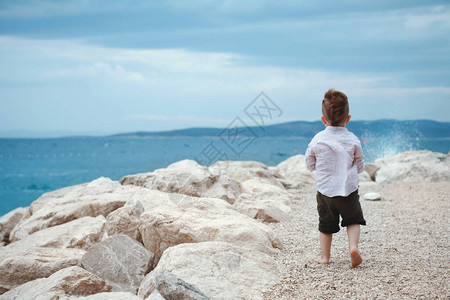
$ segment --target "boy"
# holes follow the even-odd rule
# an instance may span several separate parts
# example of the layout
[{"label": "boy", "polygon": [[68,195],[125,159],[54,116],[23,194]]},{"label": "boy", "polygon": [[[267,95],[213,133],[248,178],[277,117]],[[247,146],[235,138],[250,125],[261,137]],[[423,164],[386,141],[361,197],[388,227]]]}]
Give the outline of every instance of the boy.
[{"label": "boy", "polygon": [[339,214],[342,218],[341,226],[347,228],[348,241],[352,267],[356,267],[363,262],[358,249],[358,245],[360,233],[360,225],[366,225],[359,200],[358,187],[359,182],[358,174],[364,170],[363,153],[359,139],[352,133],[345,128],[351,117],[347,97],[344,93],[331,89],[325,93],[322,103],[322,115],[321,119],[326,128],[315,136],[309,144],[305,155],[307,168],[311,171],[316,170],[317,205],[319,218],[321,257],[315,261],[321,264],[329,264],[332,238],[332,234],[339,231]]}]

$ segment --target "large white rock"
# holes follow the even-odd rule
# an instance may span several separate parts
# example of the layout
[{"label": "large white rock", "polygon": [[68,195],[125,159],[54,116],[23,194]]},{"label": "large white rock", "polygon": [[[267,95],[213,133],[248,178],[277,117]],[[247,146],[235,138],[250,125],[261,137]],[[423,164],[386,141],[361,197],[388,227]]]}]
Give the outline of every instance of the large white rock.
[{"label": "large white rock", "polygon": [[124,205],[129,198],[132,191],[120,185],[117,181],[113,181],[108,178],[101,177],[87,184],[74,186],[73,187],[44,194],[30,205],[30,214],[22,219],[14,228],[10,236],[11,241],[17,241],[33,233],[42,229],[58,225],[83,217],[88,216],[95,217],[99,215],[107,216],[111,212]]},{"label": "large white rock", "polygon": [[201,193],[201,197],[212,198],[217,198],[222,199],[226,201],[231,204],[233,204],[239,196],[241,192],[241,186],[239,182],[225,175],[221,175],[209,188]]},{"label": "large white rock", "polygon": [[265,182],[281,187],[283,186],[278,180],[283,178],[281,178],[277,170],[270,169],[264,164],[260,162],[254,161],[218,161],[208,168],[212,174],[223,177],[227,177],[232,179],[240,183],[250,179],[258,178]]},{"label": "large white rock", "polygon": [[[158,169],[152,172],[130,175],[124,177],[119,181],[124,185],[135,185],[157,190],[168,193],[168,196],[178,198],[178,194],[197,197],[220,198],[232,204],[240,194],[240,187],[239,182],[229,176],[224,166],[226,162],[222,165],[222,168],[210,168],[203,166],[192,160],[183,160],[172,164],[166,168]],[[159,198],[164,198],[160,195],[153,195]],[[145,208],[146,206],[145,201],[141,201]]]},{"label": "large white rock", "polygon": [[239,211],[251,217],[251,218],[260,219],[267,222],[273,222],[284,221],[290,219],[290,214],[291,210],[290,206],[291,202],[289,193],[284,189],[262,181],[259,178],[247,180],[242,183],[242,193],[236,201],[234,205]]},{"label": "large white rock", "polygon": [[277,165],[276,167],[277,168],[282,177],[286,179],[285,186],[289,188],[300,188],[305,185],[315,184],[315,172],[311,172],[306,168],[305,157],[304,155],[295,155],[285,160]]},{"label": "large white rock", "polygon": [[7,255],[0,257],[0,294],[5,292],[29,281],[35,280],[35,279],[47,277],[59,270],[71,266],[80,266],[80,260],[85,251],[80,249],[64,249],[41,247],[37,247],[11,253]]},{"label": "large white rock", "polygon": [[0,296],[0,300],[20,300],[22,299],[37,300],[58,299],[79,296],[85,296],[110,291],[112,287],[99,277],[78,266],[73,266],[58,271],[47,278],[37,279],[26,283],[11,290]]},{"label": "large white rock", "polygon": [[423,150],[424,151],[408,151],[392,157],[376,160],[375,165],[381,168],[376,171],[375,179],[377,183],[419,182],[450,181],[450,155]]},{"label": "large white rock", "polygon": [[12,243],[0,248],[0,257],[5,254],[11,253],[15,251],[29,249],[35,247],[71,248],[78,248],[86,250],[96,243],[100,242],[103,236],[106,220],[104,216],[98,216],[96,217],[85,217],[66,223],[38,231],[16,242]]},{"label": "large white rock", "polygon": [[275,252],[277,248],[281,248],[280,242],[275,236],[268,226],[236,211],[231,205],[224,201],[212,198],[198,198],[186,196],[176,207],[161,206],[145,212],[141,216],[141,221],[140,230],[145,247],[155,254],[155,262],[156,264],[164,250],[171,246],[183,243],[192,243],[215,240],[231,242],[242,247],[247,247],[269,253]]},{"label": "large white rock", "polygon": [[10,234],[14,227],[28,211],[28,208],[19,207],[0,217],[0,242],[4,241],[2,242],[8,243]]},{"label": "large white rock", "polygon": [[126,185],[136,185],[171,193],[177,193],[197,197],[201,196],[202,192],[206,190],[216,181],[217,177],[211,174],[207,167],[200,165],[193,160],[187,159],[173,163],[166,168],[158,169],[152,172],[130,175],[123,177],[120,181],[121,184]]},{"label": "large white rock", "polygon": [[192,243],[182,244],[168,248],[163,254],[156,268],[145,277],[139,289],[138,295],[145,298],[155,290],[155,274],[161,271],[169,271],[179,278],[194,285],[211,299],[262,299],[262,292],[268,289],[280,279],[280,269],[277,263],[268,255],[259,251],[240,247],[231,243],[214,241],[210,242]]},{"label": "large white rock", "polygon": [[97,275],[112,285],[114,291],[123,291],[136,293],[140,283],[150,269],[152,265],[154,255],[151,253],[139,243],[126,235],[118,235],[105,240],[91,247],[83,256],[81,262],[82,266],[90,272]]},{"label": "large white rock", "polygon": [[176,207],[176,203],[175,205],[174,202],[178,202],[180,198],[181,200],[186,195],[175,193],[170,193],[164,192],[157,190],[145,188],[139,188],[132,196],[130,200],[134,200],[139,201],[142,205],[145,211],[149,211],[161,206],[170,207]]},{"label": "large white rock", "polygon": [[112,236],[121,234],[125,234],[133,239],[137,241],[141,241],[141,235],[139,229],[140,221],[140,215],[144,212],[144,208],[140,201],[136,200],[129,200],[124,206],[110,213],[107,218],[106,227],[106,231],[109,236]]}]

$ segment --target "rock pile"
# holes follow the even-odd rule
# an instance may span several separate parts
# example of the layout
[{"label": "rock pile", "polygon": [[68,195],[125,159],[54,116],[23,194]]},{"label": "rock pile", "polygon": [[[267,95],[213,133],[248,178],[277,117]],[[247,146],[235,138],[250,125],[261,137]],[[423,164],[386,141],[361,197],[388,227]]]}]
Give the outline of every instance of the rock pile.
[{"label": "rock pile", "polygon": [[0,230],[2,245],[0,249],[0,299],[44,299],[64,297],[68,299],[224,299],[240,296],[255,299],[261,298],[262,293],[279,279],[280,266],[269,256],[283,248],[278,239],[264,222],[277,222],[289,217],[291,199],[283,184],[278,171],[257,162],[219,162],[208,168],[190,160],[184,160],[153,172],[126,176],[118,182],[102,177],[91,182],[65,188],[44,194],[28,207],[17,209],[0,218]]},{"label": "rock pile", "polygon": [[[252,161],[220,161],[207,168],[189,160],[183,160],[152,172],[125,176],[119,182],[102,177],[91,182],[65,188],[44,194],[28,207],[14,210],[0,218],[0,299],[232,299],[262,299],[262,293],[279,280],[281,268],[270,256],[284,248],[267,223],[283,222],[291,217],[292,192],[299,193],[303,187],[315,184],[314,174],[305,169],[303,155],[296,155],[273,167]],[[359,178],[366,181],[381,183],[404,181],[450,180],[450,172],[448,155],[422,151],[416,151],[377,161]]]}]

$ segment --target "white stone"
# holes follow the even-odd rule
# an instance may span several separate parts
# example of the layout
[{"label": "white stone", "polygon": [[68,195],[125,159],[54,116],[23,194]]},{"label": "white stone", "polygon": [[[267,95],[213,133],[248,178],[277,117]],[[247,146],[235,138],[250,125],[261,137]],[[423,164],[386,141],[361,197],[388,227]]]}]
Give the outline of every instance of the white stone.
[{"label": "white stone", "polygon": [[198,163],[192,160],[185,159],[172,164],[165,168],[158,169],[152,172],[130,175],[123,177],[120,181],[121,184],[126,185],[135,185],[158,190],[170,193],[177,193],[186,195],[200,197],[202,192],[206,190],[216,181],[217,177],[211,174],[207,167],[199,165]]},{"label": "white stone", "polygon": [[381,195],[379,193],[373,192],[369,192],[364,194],[364,199],[370,201],[377,201],[381,200]]},{"label": "white stone", "polygon": [[95,217],[101,215],[106,216],[111,212],[124,205],[132,192],[128,189],[120,185],[117,181],[113,181],[108,178],[101,177],[87,184],[74,186],[53,192],[47,193],[42,196],[30,205],[30,214],[26,216],[16,225],[11,233],[10,241],[17,241],[37,231],[50,227],[58,225],[83,217],[88,216]]},{"label": "white stone", "polygon": [[241,186],[239,182],[235,180],[224,175],[221,175],[209,188],[201,193],[201,197],[212,198],[217,198],[222,199],[226,201],[231,204],[233,204],[239,196],[241,192]]},{"label": "white stone", "polygon": [[64,249],[41,247],[37,247],[11,253],[0,257],[0,294],[6,291],[14,288],[29,281],[35,280],[35,279],[47,277],[59,270],[71,266],[80,266],[80,260],[85,251],[80,249]]},{"label": "white stone", "polygon": [[11,290],[0,296],[0,300],[9,300],[16,299],[37,300],[58,299],[79,296],[85,296],[110,291],[112,287],[99,277],[78,266],[73,266],[58,271],[47,278],[37,279],[26,283]]},{"label": "white stone", "polygon": [[182,199],[185,195],[174,193],[169,193],[151,189],[145,188],[141,188],[133,194],[131,199],[139,201],[143,206],[145,211],[150,211],[158,207],[164,206],[165,207],[176,207],[176,203],[175,205],[174,202],[178,202],[177,199]]},{"label": "white stone", "polygon": [[150,269],[152,265],[154,255],[151,253],[139,243],[126,235],[118,235],[105,240],[91,247],[83,256],[81,260],[81,264],[85,269],[94,274],[99,276],[113,286],[113,291],[123,291],[136,293],[140,283]]},{"label": "white stone", "polygon": [[106,227],[106,231],[109,236],[112,236],[121,234],[125,234],[133,239],[137,241],[142,241],[139,229],[140,221],[140,215],[144,212],[144,208],[140,201],[136,200],[129,200],[124,206],[110,213],[107,218]]},{"label": "white stone", "polygon": [[264,224],[238,212],[228,203],[219,199],[211,198],[198,198],[186,196],[176,207],[161,206],[145,212],[141,216],[141,221],[140,230],[145,247],[155,254],[155,262],[156,264],[164,250],[171,246],[183,243],[191,243],[214,240],[231,242],[242,247],[247,247],[269,253],[273,253],[278,250],[274,248],[281,248],[281,243],[275,236],[270,228]]},{"label": "white stone", "polygon": [[450,180],[450,155],[423,150],[424,151],[408,151],[392,157],[381,159],[377,159],[374,164],[381,168],[376,173],[376,182],[385,184],[388,183],[413,182],[425,182],[448,181]]},{"label": "white stone", "polygon": [[289,193],[284,189],[262,181],[258,178],[245,181],[242,184],[242,193],[234,204],[237,210],[253,218],[257,218],[267,222],[275,222],[289,220],[291,216],[290,215],[291,210],[290,205],[291,202]]},{"label": "white stone", "polygon": [[254,161],[218,161],[208,168],[212,174],[219,176],[224,176],[234,180],[240,183],[250,179],[258,178],[262,181],[281,187],[284,187],[279,181],[279,175],[277,171],[273,171],[264,164],[260,162]]},{"label": "white stone", "polygon": [[164,251],[160,261],[154,270],[147,275],[141,284],[138,295],[145,298],[155,290],[155,274],[160,271],[169,271],[179,278],[196,286],[207,296],[212,299],[262,299],[262,293],[280,280],[280,269],[276,261],[266,254],[252,249],[244,248],[225,242],[203,242],[199,243],[187,243],[171,247]]},{"label": "white stone", "polygon": [[311,172],[306,168],[305,157],[306,156],[298,154],[300,155],[291,156],[291,157],[278,164],[276,167],[283,178],[287,179],[286,187],[291,188],[301,188],[306,185],[310,185],[315,184],[315,172]]},{"label": "white stone", "polygon": [[40,230],[16,242],[12,243],[0,248],[0,255],[20,250],[29,249],[35,247],[71,248],[78,248],[86,250],[90,248],[93,245],[101,241],[104,233],[104,228],[106,221],[105,217],[101,216],[94,217],[84,217],[70,222]]}]

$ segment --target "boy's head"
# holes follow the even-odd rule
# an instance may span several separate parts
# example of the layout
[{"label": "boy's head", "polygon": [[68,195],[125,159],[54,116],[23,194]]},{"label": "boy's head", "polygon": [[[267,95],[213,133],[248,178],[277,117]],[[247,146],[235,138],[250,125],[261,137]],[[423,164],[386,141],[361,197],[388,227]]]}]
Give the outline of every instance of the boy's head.
[{"label": "boy's head", "polygon": [[326,125],[337,126],[342,126],[349,122],[349,106],[347,96],[343,93],[339,91],[333,89],[329,89],[325,94],[322,103],[322,113],[325,120],[322,119]]}]

